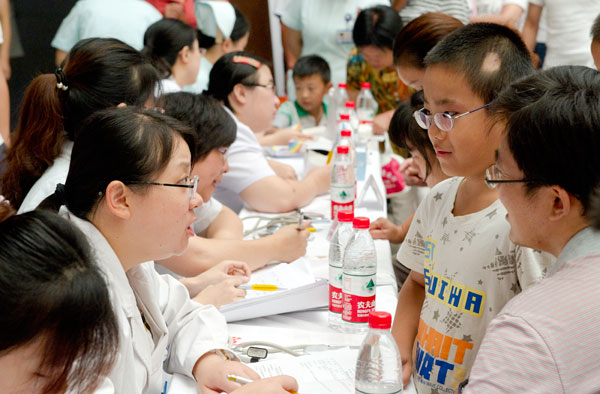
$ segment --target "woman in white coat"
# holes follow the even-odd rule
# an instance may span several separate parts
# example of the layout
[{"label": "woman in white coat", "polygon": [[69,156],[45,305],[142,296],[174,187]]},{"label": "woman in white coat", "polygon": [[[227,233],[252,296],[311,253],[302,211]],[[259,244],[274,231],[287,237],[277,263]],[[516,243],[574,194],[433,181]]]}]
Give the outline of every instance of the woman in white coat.
[{"label": "woman in white coat", "polygon": [[47,207],[63,205],[60,212],[84,232],[91,244],[101,268],[107,276],[114,310],[120,325],[120,342],[117,362],[110,376],[117,393],[160,393],[164,386],[163,372],[186,375],[197,380],[199,393],[230,392],[286,393],[286,389],[296,390],[296,381],[288,377],[261,380],[243,387],[227,380],[226,375],[231,373],[258,380],[258,375],[237,361],[227,361],[224,357],[235,358],[227,348],[227,327],[223,316],[212,306],[204,306],[190,300],[186,288],[172,277],[157,275],[152,260],[166,258],[184,251],[193,232],[191,225],[195,220],[193,209],[203,202],[196,192],[197,180],[190,177],[194,141],[192,134],[178,122],[155,111],[146,111],[129,108],[116,108],[98,112],[86,121],[73,148],[70,168],[65,185],[43,203]]}]

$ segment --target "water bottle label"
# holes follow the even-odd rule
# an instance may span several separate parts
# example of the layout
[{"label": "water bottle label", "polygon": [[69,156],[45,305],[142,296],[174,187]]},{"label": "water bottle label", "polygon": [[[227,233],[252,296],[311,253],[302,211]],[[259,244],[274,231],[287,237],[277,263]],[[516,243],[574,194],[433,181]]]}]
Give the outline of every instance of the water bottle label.
[{"label": "water bottle label", "polygon": [[342,282],[342,267],[340,267],[329,265],[329,310],[332,312],[341,314],[343,309],[343,303]]},{"label": "water bottle label", "polygon": [[347,210],[354,211],[354,201],[350,201],[352,202],[346,204],[342,203],[339,203],[332,201],[331,210],[331,219],[333,220],[337,220],[337,216],[339,211],[343,210]]},{"label": "water bottle label", "polygon": [[343,274],[343,305],[342,320],[355,323],[368,323],[369,313],[375,309],[375,275],[367,275],[361,276],[355,275]]}]

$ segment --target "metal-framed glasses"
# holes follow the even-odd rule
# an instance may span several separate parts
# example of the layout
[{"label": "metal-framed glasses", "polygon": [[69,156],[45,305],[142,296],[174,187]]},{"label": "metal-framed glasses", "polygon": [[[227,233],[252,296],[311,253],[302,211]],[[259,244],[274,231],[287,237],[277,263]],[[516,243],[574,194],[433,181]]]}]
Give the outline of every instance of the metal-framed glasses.
[{"label": "metal-framed glasses", "polygon": [[532,180],[526,179],[515,180],[503,179],[502,173],[495,163],[486,169],[485,176],[485,181],[488,187],[491,189],[495,188],[498,184],[505,183],[523,183],[532,182]]},{"label": "metal-framed glasses", "polygon": [[265,84],[253,83],[243,83],[244,86],[251,87],[262,87],[270,90],[274,92],[275,92],[275,87],[274,83]]},{"label": "metal-framed glasses", "polygon": [[135,182],[127,182],[125,183],[131,185],[134,184],[151,185],[172,187],[189,188],[188,194],[190,199],[197,193],[198,185],[198,181],[199,179],[197,175],[192,177],[188,177],[184,178],[181,182],[176,184],[155,182],[150,181],[142,182],[143,181]]},{"label": "metal-framed glasses", "polygon": [[491,104],[489,103],[482,106],[472,110],[454,116],[449,114],[445,112],[436,113],[431,116],[425,113],[425,108],[423,108],[414,112],[413,116],[420,127],[424,129],[429,129],[433,121],[439,129],[448,132],[453,128],[454,122],[455,120],[472,113],[487,107]]}]

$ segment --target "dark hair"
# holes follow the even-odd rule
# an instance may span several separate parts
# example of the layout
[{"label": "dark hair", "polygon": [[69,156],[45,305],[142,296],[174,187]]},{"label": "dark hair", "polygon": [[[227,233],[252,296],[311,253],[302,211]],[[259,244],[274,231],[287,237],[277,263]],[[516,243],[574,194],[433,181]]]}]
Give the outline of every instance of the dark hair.
[{"label": "dark hair", "polygon": [[365,9],[360,12],[357,17],[353,29],[353,40],[356,47],[373,46],[383,49],[386,48],[392,50],[394,39],[402,27],[402,21],[397,11],[388,6],[376,6],[374,7]]},{"label": "dark hair", "polygon": [[93,392],[102,377],[108,375],[116,358],[119,340],[117,319],[113,312],[105,278],[93,260],[89,245],[84,235],[68,221],[49,211],[34,211],[10,217],[5,204],[0,204],[0,296],[2,300],[0,307],[0,353],[8,353],[20,347],[40,341],[40,372],[50,377],[41,392]]},{"label": "dark hair", "polygon": [[590,199],[590,209],[587,215],[588,219],[593,227],[597,230],[600,230],[600,187],[597,187],[593,193]]},{"label": "dark hair", "polygon": [[57,76],[53,74],[44,74],[35,78],[27,88],[21,105],[21,111],[14,138],[14,144],[7,152],[7,170],[0,181],[2,192],[15,206],[19,206],[32,186],[60,153],[65,136],[71,140],[76,140],[78,130],[85,118],[97,110],[117,105],[123,102],[129,105],[141,105],[154,95],[154,88],[161,79],[155,68],[137,51],[128,45],[116,39],[92,38],[80,41],[71,49],[64,68],[67,90],[57,89]]},{"label": "dark hair", "polygon": [[414,19],[405,25],[396,36],[393,49],[394,61],[395,65],[405,65],[420,69],[425,68],[424,59],[428,52],[440,41],[447,35],[464,26],[461,21],[447,14],[436,12],[428,12]]},{"label": "dark hair", "polygon": [[165,78],[171,75],[171,68],[175,63],[181,50],[187,45],[191,50],[195,39],[197,38],[193,28],[180,20],[168,18],[164,18],[156,22],[149,26],[144,35],[144,47],[141,53],[149,58],[152,63],[162,75]]},{"label": "dark hair", "polygon": [[598,15],[595,19],[592,26],[591,30],[591,34],[592,40],[600,40],[600,15]]},{"label": "dark hair", "polygon": [[491,102],[505,86],[522,77],[530,74],[534,71],[529,52],[518,33],[508,27],[491,23],[474,23],[465,26],[448,35],[440,42],[426,55],[425,60],[426,67],[434,65],[444,65],[462,74],[469,85],[470,89],[486,103]]},{"label": "dark hair", "polygon": [[426,166],[426,174],[429,175],[431,168],[430,157],[435,157],[435,151],[428,136],[427,131],[418,126],[413,116],[414,112],[423,108],[424,102],[424,98],[423,91],[418,91],[412,95],[409,102],[401,102],[396,109],[390,122],[388,133],[391,142],[398,147],[410,150],[416,150],[423,156]]},{"label": "dark hair", "polygon": [[[234,42],[236,42],[245,36],[250,31],[250,26],[245,16],[234,6],[233,6],[235,13],[236,19],[231,33],[229,38]],[[199,43],[200,47],[208,49],[215,45],[216,42],[215,37],[211,37],[203,33],[199,30],[197,30],[197,36]]]},{"label": "dark hair", "polygon": [[231,108],[228,98],[236,84],[254,84],[258,82],[258,68],[243,61],[233,61],[238,57],[245,57],[258,62],[261,66],[265,64],[264,60],[259,57],[242,51],[226,54],[217,60],[210,72],[208,88],[204,93],[224,103],[230,110]]},{"label": "dark hair", "polygon": [[[109,183],[117,179],[126,184],[150,181],[167,166],[179,138],[183,138],[190,148],[194,164],[195,138],[191,130],[180,122],[155,110],[145,110],[128,107],[102,110],[89,117],[82,127],[80,135],[74,145],[68,174],[64,187],[64,193],[56,192],[45,200],[40,207],[56,210],[63,204],[75,215],[81,218],[88,218],[93,214]],[[142,189],[147,186],[137,184],[130,186]]]},{"label": "dark hair", "polygon": [[506,123],[506,135],[509,148],[518,166],[524,174],[524,178],[533,180],[525,184],[530,193],[542,186],[558,185],[580,200],[585,210],[589,208],[590,195],[594,189],[600,185],[600,131],[597,127],[600,123],[600,72],[582,66],[561,66],[537,73],[512,84],[495,99],[490,108],[490,113],[494,114],[494,118]]},{"label": "dark hair", "polygon": [[235,141],[237,129],[236,123],[217,100],[209,96],[184,92],[179,92],[168,94],[162,97],[163,105],[167,115],[171,116],[185,124],[195,131],[197,139],[196,149],[195,153],[196,161],[204,159],[212,150],[224,147],[228,147]]},{"label": "dark hair", "polygon": [[293,68],[293,78],[299,78],[308,77],[314,75],[319,75],[322,79],[325,84],[329,83],[331,79],[330,76],[330,68],[326,60],[320,56],[316,55],[307,55],[299,58],[296,62]]}]

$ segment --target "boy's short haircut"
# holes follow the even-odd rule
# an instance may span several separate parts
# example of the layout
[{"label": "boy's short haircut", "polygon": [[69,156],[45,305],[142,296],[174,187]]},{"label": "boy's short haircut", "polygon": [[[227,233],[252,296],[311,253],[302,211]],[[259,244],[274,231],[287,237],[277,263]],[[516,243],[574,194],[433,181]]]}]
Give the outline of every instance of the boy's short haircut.
[{"label": "boy's short haircut", "polygon": [[406,102],[401,102],[396,109],[390,122],[388,133],[390,140],[395,146],[409,150],[416,150],[423,156],[426,166],[426,174],[428,175],[431,170],[431,165],[429,158],[432,154],[435,155],[435,151],[429,139],[427,131],[418,126],[413,115],[414,112],[423,108],[424,102],[423,91],[418,91],[411,96],[410,101]]},{"label": "boy's short haircut", "polygon": [[593,41],[600,40],[600,13],[595,19],[591,29],[591,36]]},{"label": "boy's short haircut", "polygon": [[461,28],[448,35],[431,50],[425,58],[425,66],[443,65],[453,69],[462,74],[473,92],[483,99],[485,103],[491,102],[503,88],[518,79],[534,72],[530,54],[525,45],[517,32],[505,26],[491,23],[474,23]]},{"label": "boy's short haircut", "polygon": [[221,104],[215,99],[204,94],[196,94],[185,92],[178,92],[163,96],[160,103],[164,109],[166,114],[182,122],[192,128],[197,137],[196,153],[195,157],[196,161],[204,159],[212,150],[224,147],[228,147],[235,141],[237,130],[235,122],[230,115],[226,112]]},{"label": "boy's short haircut", "polygon": [[582,204],[586,213],[590,205],[590,197],[595,188],[600,186],[600,117],[600,73],[587,67],[579,66],[560,66],[531,75],[512,84],[495,99],[490,107],[490,112],[495,119],[505,123],[508,146],[525,179],[532,180],[525,184],[529,194],[534,192],[538,187],[558,185],[577,198]]},{"label": "boy's short haircut", "polygon": [[317,55],[309,55],[300,57],[296,62],[293,68],[293,78],[301,78],[308,77],[314,75],[319,75],[322,79],[325,84],[329,83],[331,79],[331,73],[330,68],[326,60],[321,57]]}]

